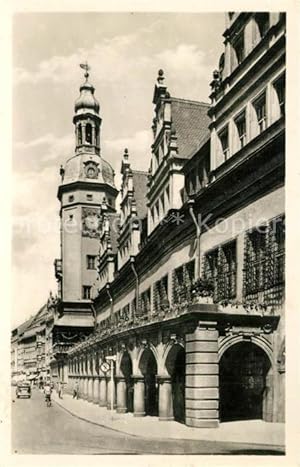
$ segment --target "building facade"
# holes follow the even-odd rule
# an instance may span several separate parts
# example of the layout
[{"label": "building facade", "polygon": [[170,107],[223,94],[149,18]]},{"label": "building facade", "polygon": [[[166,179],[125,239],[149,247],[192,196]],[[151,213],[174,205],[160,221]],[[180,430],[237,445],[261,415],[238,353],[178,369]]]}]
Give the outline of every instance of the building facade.
[{"label": "building facade", "polygon": [[34,381],[38,383],[45,380],[50,374],[50,368],[47,362],[46,324],[47,314],[47,308],[45,304],[37,313],[24,323],[12,331],[11,340],[11,376],[13,381],[23,380],[24,379]]},{"label": "building facade", "polygon": [[[192,427],[214,427],[226,420],[261,419],[270,422],[284,422],[285,335],[284,314],[285,212],[284,191],[285,163],[285,16],[280,13],[245,13],[229,12],[226,16],[223,52],[211,83],[210,104],[173,97],[167,87],[163,71],[159,71],[154,90],[153,140],[148,172],[135,171],[131,166],[129,151],[125,149],[121,167],[120,213],[116,211],[116,191],[113,169],[100,156],[100,128],[99,105],[94,96],[94,87],[88,83],[88,72],[76,105],[74,120],[76,140],[75,154],[61,171],[62,179],[58,194],[61,205],[61,257],[56,263],[59,295],[48,301],[47,337],[52,377],[64,381],[69,392],[79,380],[79,396],[96,405],[114,407],[119,413],[130,412],[136,417],[157,416],[161,420],[174,420]],[[115,359],[113,379],[102,363],[112,355]]]}]

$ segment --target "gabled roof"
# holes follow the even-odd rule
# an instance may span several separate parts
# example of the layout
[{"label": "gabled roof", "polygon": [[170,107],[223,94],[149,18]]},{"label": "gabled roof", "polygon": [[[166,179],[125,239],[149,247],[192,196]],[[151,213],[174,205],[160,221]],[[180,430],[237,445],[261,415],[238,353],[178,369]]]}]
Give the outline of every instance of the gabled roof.
[{"label": "gabled roof", "polygon": [[136,203],[137,215],[139,219],[143,219],[147,213],[147,201],[146,197],[147,193],[148,173],[143,171],[133,170],[132,171],[133,182],[134,194],[134,199]]},{"label": "gabled roof", "polygon": [[210,105],[206,103],[199,102],[182,99],[171,97],[171,107],[172,129],[176,130],[178,150],[178,157],[185,159],[188,159],[195,150],[199,147],[199,143],[209,136],[209,127],[210,119],[208,115],[208,112]]}]

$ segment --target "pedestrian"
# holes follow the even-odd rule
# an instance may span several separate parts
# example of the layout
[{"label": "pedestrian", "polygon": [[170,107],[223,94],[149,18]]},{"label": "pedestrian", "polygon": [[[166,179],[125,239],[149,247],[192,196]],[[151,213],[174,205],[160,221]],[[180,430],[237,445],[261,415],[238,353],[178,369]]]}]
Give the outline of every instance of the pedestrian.
[{"label": "pedestrian", "polygon": [[75,383],[75,385],[73,391],[73,400],[74,398],[78,399],[79,395],[79,384],[78,379]]},{"label": "pedestrian", "polygon": [[62,382],[59,382],[58,385],[58,394],[60,399],[63,399],[63,387]]},{"label": "pedestrian", "polygon": [[50,384],[46,383],[46,385],[44,387],[45,400],[47,404],[47,407],[50,407],[51,405],[51,392],[52,392]]}]

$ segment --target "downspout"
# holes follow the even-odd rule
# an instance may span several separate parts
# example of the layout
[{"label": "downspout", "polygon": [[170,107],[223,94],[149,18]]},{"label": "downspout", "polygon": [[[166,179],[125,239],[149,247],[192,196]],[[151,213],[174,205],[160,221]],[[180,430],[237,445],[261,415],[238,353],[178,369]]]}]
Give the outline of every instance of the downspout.
[{"label": "downspout", "polygon": [[110,305],[110,312],[111,322],[112,324],[113,316],[113,300],[110,290],[110,283],[107,283],[106,285],[106,289],[109,299],[111,307]]},{"label": "downspout", "polygon": [[93,313],[94,321],[94,327],[95,329],[97,325],[96,316],[96,311],[94,306],[92,302],[91,304],[91,308]]},{"label": "downspout", "polygon": [[196,280],[200,278],[200,269],[201,265],[200,263],[201,259],[200,252],[200,246],[201,228],[198,223],[194,212],[194,206],[195,202],[193,199],[189,199],[188,201],[189,213],[193,221],[196,228],[196,244],[197,242],[196,249],[196,267],[197,265],[196,272]]},{"label": "downspout", "polygon": [[[135,257],[133,256],[130,257],[130,262],[132,270],[134,274],[136,281],[136,300],[135,315],[137,312],[138,312],[139,302],[139,280],[137,272],[135,266]],[[135,319],[135,316],[134,314],[133,319]]]}]

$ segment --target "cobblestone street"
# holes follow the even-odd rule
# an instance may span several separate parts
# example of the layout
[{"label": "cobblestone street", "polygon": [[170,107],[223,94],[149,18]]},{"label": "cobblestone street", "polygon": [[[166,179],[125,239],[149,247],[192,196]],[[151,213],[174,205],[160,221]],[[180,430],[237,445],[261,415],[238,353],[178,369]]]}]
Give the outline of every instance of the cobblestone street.
[{"label": "cobblestone street", "polygon": [[95,425],[79,419],[66,412],[54,401],[51,408],[46,407],[43,396],[36,388],[32,393],[32,399],[16,399],[13,391],[12,416],[12,453],[17,454],[143,454],[246,454],[279,455],[284,453],[283,448],[241,443],[227,443],[210,441],[169,439],[155,440],[131,435]]}]

